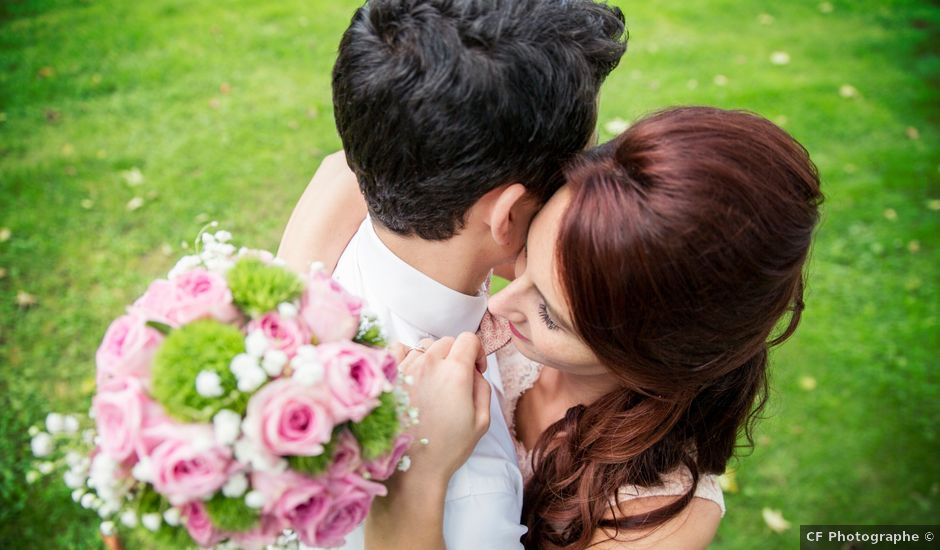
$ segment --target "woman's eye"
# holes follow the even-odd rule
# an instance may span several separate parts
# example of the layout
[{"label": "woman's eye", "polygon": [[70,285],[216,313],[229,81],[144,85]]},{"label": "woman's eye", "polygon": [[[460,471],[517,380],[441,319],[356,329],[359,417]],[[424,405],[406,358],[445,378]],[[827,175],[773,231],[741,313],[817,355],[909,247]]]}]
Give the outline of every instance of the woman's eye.
[{"label": "woman's eye", "polygon": [[539,304],[538,310],[540,318],[549,330],[555,330],[559,328],[559,327],[551,318],[548,313],[546,304]]}]

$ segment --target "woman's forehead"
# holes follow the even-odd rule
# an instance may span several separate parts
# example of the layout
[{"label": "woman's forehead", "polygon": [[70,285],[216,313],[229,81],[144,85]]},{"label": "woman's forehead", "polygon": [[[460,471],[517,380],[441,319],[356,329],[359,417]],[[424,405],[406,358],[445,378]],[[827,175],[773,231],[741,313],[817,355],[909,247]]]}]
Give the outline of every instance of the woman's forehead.
[{"label": "woman's forehead", "polygon": [[550,253],[554,250],[561,221],[570,199],[570,188],[566,185],[558,190],[535,216],[531,224],[527,241],[527,245],[530,249],[537,248],[539,253]]}]

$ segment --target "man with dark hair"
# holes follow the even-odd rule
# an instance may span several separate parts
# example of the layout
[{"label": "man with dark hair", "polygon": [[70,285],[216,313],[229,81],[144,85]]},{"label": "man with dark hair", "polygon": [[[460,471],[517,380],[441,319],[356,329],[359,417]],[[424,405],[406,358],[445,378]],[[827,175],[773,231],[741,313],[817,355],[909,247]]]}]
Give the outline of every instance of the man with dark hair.
[{"label": "man with dark hair", "polygon": [[608,7],[585,1],[518,0],[506,2],[480,1],[385,1],[373,1],[358,11],[342,39],[333,73],[333,99],[336,122],[349,164],[356,173],[372,219],[397,234],[431,240],[449,239],[462,228],[467,211],[486,193],[508,183],[522,183],[535,198],[545,200],[560,184],[558,170],[563,163],[586,145],[595,128],[597,88],[623,54],[622,19]]},{"label": "man with dark hair", "polygon": [[[333,97],[336,122],[345,152],[327,157],[295,209],[282,240],[279,256],[300,270],[312,260],[340,257],[334,275],[347,289],[363,297],[388,331],[389,340],[414,345],[424,338],[438,338],[476,331],[486,310],[486,283],[493,268],[513,260],[523,245],[530,220],[542,203],[561,185],[560,167],[591,142],[596,121],[598,88],[626,50],[623,17],[618,9],[586,0],[371,0],[357,10],[343,37],[333,73]],[[497,368],[491,366],[485,375],[494,388],[490,427],[467,462],[452,477],[445,500],[444,537],[449,550],[520,548],[522,483],[511,438],[496,397],[502,387]],[[331,212],[338,207],[369,216],[357,227],[344,227]],[[348,164],[366,202],[348,199]],[[351,537],[346,548],[362,548],[361,534]]]}]

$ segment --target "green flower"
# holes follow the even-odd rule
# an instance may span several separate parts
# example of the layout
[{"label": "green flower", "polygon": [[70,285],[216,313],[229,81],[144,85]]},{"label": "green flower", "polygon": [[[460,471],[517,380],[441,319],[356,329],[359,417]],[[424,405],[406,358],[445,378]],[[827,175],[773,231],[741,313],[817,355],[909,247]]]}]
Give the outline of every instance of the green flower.
[{"label": "green flower", "polygon": [[387,343],[383,336],[381,327],[375,316],[369,315],[362,317],[358,331],[353,340],[357,343],[373,347],[382,348],[386,347]]},{"label": "green flower", "polygon": [[235,304],[251,317],[257,317],[277,308],[280,303],[293,301],[301,296],[304,286],[302,280],[294,273],[283,267],[266,264],[257,258],[242,258],[229,270],[226,276]]},{"label": "green flower", "polygon": [[243,532],[255,527],[260,517],[259,511],[248,507],[243,498],[229,498],[218,492],[213,498],[205,502],[205,508],[211,522],[215,526],[224,531],[237,532]]},{"label": "green flower", "polygon": [[385,392],[380,397],[380,405],[360,422],[350,424],[350,429],[360,444],[364,458],[371,460],[385,454],[391,450],[394,439],[399,429],[399,423],[396,398],[392,392]]},{"label": "green flower", "polygon": [[[174,330],[165,340],[155,355],[152,370],[152,395],[172,417],[185,421],[208,422],[220,409],[229,409],[243,414],[250,396],[237,391],[237,381],[229,367],[231,360],[240,353],[244,352],[244,337],[238,328],[208,319],[193,322]],[[202,372],[213,373],[219,378],[222,395],[217,397],[206,397],[196,391],[196,379]]]},{"label": "green flower", "polygon": [[326,471],[327,467],[331,464],[339,434],[345,425],[335,427],[332,433],[330,441],[324,444],[324,450],[320,455],[314,456],[288,456],[286,459],[291,469],[310,476],[316,476]]}]

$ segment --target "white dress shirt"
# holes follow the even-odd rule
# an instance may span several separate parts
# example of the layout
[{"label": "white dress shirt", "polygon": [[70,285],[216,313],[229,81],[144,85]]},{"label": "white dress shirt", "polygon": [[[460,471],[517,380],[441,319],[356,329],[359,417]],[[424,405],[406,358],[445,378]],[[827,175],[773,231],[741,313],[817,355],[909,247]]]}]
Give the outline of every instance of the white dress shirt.
[{"label": "white dress shirt", "polygon": [[[442,285],[397,257],[380,239],[367,217],[338,261],[334,276],[347,290],[363,298],[369,310],[378,317],[390,343],[397,341],[414,346],[422,339],[455,336],[461,332],[476,332],[487,306],[487,294],[484,288],[475,296],[466,295]],[[517,464],[514,445],[499,405],[498,393],[503,389],[494,357],[491,353],[485,378],[493,385],[490,426],[465,464],[458,469],[449,482],[445,499],[443,532],[447,550],[518,550],[522,548],[520,538],[527,530],[520,524],[523,492],[523,480]],[[364,550],[363,527],[347,536],[346,550]]]}]

